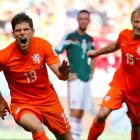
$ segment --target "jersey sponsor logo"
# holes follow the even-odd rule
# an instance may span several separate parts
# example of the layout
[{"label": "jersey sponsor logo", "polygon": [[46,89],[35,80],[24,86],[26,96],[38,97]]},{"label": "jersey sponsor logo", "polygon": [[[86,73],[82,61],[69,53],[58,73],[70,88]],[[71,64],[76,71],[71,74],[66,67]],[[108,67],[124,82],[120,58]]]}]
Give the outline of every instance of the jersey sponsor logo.
[{"label": "jersey sponsor logo", "polygon": [[36,64],[40,64],[41,60],[40,54],[39,53],[35,53],[32,57],[33,62]]}]

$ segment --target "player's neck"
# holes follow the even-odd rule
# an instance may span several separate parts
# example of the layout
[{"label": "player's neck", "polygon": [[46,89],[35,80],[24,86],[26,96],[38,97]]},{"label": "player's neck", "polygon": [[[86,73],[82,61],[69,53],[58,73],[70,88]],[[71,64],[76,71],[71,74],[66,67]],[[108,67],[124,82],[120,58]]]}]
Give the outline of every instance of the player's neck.
[{"label": "player's neck", "polygon": [[140,39],[140,34],[137,34],[133,33],[132,36],[134,40]]},{"label": "player's neck", "polygon": [[82,35],[86,34],[86,30],[77,29],[77,32],[81,35]]}]

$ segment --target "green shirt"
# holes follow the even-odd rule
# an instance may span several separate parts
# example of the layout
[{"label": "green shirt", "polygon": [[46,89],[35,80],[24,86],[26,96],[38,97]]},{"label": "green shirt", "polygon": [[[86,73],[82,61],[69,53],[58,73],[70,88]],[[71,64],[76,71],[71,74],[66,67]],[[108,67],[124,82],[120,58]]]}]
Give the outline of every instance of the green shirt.
[{"label": "green shirt", "polygon": [[67,55],[69,63],[71,68],[71,72],[77,74],[77,77],[83,81],[88,81],[90,78],[90,65],[88,64],[88,60],[87,51],[91,49],[94,49],[93,40],[93,39],[90,35],[86,34],[82,35],[78,34],[79,33],[75,31],[67,35],[63,41],[62,42],[59,48],[56,49],[56,52],[59,54],[63,52],[65,50],[67,51]]}]

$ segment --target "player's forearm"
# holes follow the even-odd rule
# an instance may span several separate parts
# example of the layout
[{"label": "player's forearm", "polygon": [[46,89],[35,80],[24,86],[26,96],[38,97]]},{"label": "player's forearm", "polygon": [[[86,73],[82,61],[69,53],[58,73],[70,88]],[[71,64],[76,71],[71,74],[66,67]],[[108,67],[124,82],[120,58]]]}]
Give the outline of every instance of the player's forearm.
[{"label": "player's forearm", "polygon": [[0,103],[5,102],[5,100],[0,91]]},{"label": "player's forearm", "polygon": [[95,69],[95,65],[96,65],[95,63],[95,59],[91,59],[91,63],[90,67],[91,71],[90,74],[90,78],[93,78],[94,71]]},{"label": "player's forearm", "polygon": [[67,66],[63,66],[67,68],[63,68],[62,64],[60,63],[56,63],[58,64],[54,64],[48,67],[52,68],[51,69],[55,74],[58,78],[60,80],[64,80],[64,81],[68,79],[70,70],[69,71],[69,67],[66,65]]},{"label": "player's forearm", "polygon": [[105,54],[111,53],[119,49],[118,44],[117,46],[116,42],[114,42],[110,44],[105,47],[100,49],[96,51],[96,56],[97,56]]}]

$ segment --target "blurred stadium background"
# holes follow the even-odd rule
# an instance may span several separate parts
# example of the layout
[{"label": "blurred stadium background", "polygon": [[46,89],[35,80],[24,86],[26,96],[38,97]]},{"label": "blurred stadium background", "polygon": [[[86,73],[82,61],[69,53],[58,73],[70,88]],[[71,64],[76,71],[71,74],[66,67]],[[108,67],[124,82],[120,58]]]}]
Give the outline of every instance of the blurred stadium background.
[{"label": "blurred stadium background", "polygon": [[[75,18],[78,10],[83,9],[87,9],[92,12],[92,16],[91,23],[88,29],[88,33],[92,35],[94,39],[95,43],[96,49],[103,47],[107,44],[117,39],[118,34],[122,29],[127,28],[131,28],[130,19],[131,13],[134,8],[140,5],[140,0],[75,0],[0,0],[0,49],[6,47],[13,39],[11,32],[11,27],[10,23],[12,16],[18,12],[24,11],[32,17],[33,19],[36,32],[35,33],[36,36],[40,36],[48,40],[55,47],[59,46],[60,41],[65,34],[77,28],[77,23]],[[82,140],[86,140],[87,134],[93,118],[98,110],[100,101],[105,94],[108,89],[108,84],[110,81],[114,72],[118,66],[120,61],[120,52],[118,51],[117,53],[111,54],[97,58],[96,61],[96,66],[94,78],[92,82],[92,88],[95,114],[90,114],[86,113],[84,117],[83,124],[83,128]],[[125,112],[128,110],[124,104],[122,109],[113,112],[108,119],[105,131],[99,140],[130,140],[130,124]],[[16,124],[9,114],[4,121],[0,118],[0,140],[31,140],[31,134],[25,131]],[[65,109],[66,113],[68,117],[67,99],[67,83],[58,80],[53,73],[50,72],[50,78],[53,84],[57,91],[61,101]],[[10,97],[8,88],[6,83],[4,79],[3,73],[0,73],[0,88],[5,98],[10,102]],[[46,128],[46,132],[50,139],[55,139],[51,133]],[[65,58],[65,53],[60,56],[61,60]]]}]

